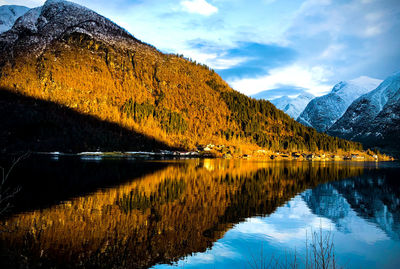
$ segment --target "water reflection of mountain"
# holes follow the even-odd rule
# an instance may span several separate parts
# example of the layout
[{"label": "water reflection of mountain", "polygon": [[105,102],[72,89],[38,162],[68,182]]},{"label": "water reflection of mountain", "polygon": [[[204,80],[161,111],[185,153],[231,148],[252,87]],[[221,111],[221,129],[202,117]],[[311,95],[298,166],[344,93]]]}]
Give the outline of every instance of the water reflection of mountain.
[{"label": "water reflection of mountain", "polygon": [[158,263],[168,263],[195,252],[204,251],[223,235],[232,225],[248,217],[269,214],[299,193],[325,182],[361,175],[364,168],[347,164],[292,162],[266,162],[207,160],[193,160],[168,164],[165,168],[143,175],[117,186],[98,190],[90,194],[85,194],[47,208],[15,215],[0,223],[2,230],[7,232],[0,233],[2,259],[6,266],[16,263],[23,266],[40,264],[45,267],[69,264],[73,267],[148,267]]},{"label": "water reflection of mountain", "polygon": [[[83,162],[81,158],[67,157],[56,159],[47,156],[35,155],[31,155],[28,159],[22,160],[13,170],[7,182],[11,184],[8,188],[13,189],[21,187],[16,198],[13,202],[14,213],[46,208],[65,200],[69,200],[75,197],[80,197],[92,193],[101,188],[107,188],[123,184],[132,180],[163,169],[168,166],[168,163],[159,162],[131,161],[122,159],[110,159],[99,161],[87,160]],[[11,167],[10,160],[4,160],[0,158],[0,167]]]},{"label": "water reflection of mountain", "polygon": [[[311,190],[306,191],[301,195],[314,214],[328,218],[334,222],[338,229],[345,232],[349,232],[349,226],[350,218],[359,217],[374,224],[381,229],[390,237],[395,240],[400,240],[400,183],[398,180],[398,174],[393,170],[386,170],[384,174],[378,170],[372,170],[364,173],[363,175],[321,185]],[[357,215],[352,215],[350,211],[354,211]]]}]

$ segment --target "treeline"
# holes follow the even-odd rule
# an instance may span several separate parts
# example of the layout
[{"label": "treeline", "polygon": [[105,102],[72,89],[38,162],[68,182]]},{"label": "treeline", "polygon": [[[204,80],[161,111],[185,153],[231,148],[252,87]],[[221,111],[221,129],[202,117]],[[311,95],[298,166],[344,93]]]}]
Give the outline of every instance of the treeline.
[{"label": "treeline", "polygon": [[[222,92],[221,96],[228,106],[232,113],[230,120],[236,122],[240,130],[235,137],[249,138],[258,145],[273,150],[287,150],[294,151],[301,150],[316,151],[320,150],[334,152],[340,149],[347,151],[354,150],[362,150],[362,144],[345,140],[319,133],[314,129],[306,127],[295,121],[282,111],[275,108],[269,101],[261,100],[256,100],[234,91],[229,92]],[[227,140],[236,135],[234,131],[228,131],[224,133]]]},{"label": "treeline", "polygon": [[136,122],[141,123],[151,117],[157,121],[158,121],[162,129],[166,131],[166,133],[183,133],[187,130],[188,126],[186,121],[180,113],[163,108],[157,107],[153,105],[148,102],[140,103],[140,104],[130,99],[121,107],[121,111],[127,114],[127,116],[133,118]]}]

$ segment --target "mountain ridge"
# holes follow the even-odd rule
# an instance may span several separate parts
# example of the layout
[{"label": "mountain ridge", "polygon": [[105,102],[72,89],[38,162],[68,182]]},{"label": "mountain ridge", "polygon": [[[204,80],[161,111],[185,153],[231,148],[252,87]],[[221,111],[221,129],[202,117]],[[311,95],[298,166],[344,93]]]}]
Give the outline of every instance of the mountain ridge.
[{"label": "mountain ridge", "polygon": [[[124,29],[120,27],[103,16],[83,6],[68,1],[58,0],[47,0],[43,6],[32,9],[22,16],[18,18],[12,28],[3,34],[0,41],[15,45],[23,45],[33,50],[40,52],[54,40],[74,32],[79,32],[85,34],[116,46],[131,46],[133,42],[137,42],[142,43]],[[22,37],[17,34],[25,31],[28,33]],[[39,38],[34,35],[39,35]]]},{"label": "mountain ridge", "polygon": [[361,96],[352,103],[341,118],[329,128],[328,133],[345,138],[364,142],[369,145],[392,146],[396,145],[395,141],[400,133],[399,122],[400,124],[400,72],[396,72],[383,81],[376,89],[366,94]]},{"label": "mountain ridge", "polygon": [[331,92],[326,95],[319,97],[317,97],[310,101],[304,110],[297,119],[297,121],[307,126],[315,128],[321,132],[325,132],[342,116],[353,101],[363,94],[371,91],[377,87],[381,81],[376,79],[365,77],[359,77],[359,78],[347,81],[343,81],[336,84],[333,88]]}]

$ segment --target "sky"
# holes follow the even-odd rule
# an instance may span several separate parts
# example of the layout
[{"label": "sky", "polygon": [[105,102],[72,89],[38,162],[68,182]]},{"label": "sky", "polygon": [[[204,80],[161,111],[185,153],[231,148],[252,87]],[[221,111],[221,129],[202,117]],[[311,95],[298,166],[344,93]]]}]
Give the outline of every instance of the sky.
[{"label": "sky", "polygon": [[[93,10],[119,24],[137,38],[167,53],[178,53],[211,67],[237,91],[250,95],[269,90],[273,98],[283,95],[295,95],[305,91],[318,96],[329,92],[337,82],[364,76],[383,79],[400,69],[400,0],[204,0],[71,0]],[[34,7],[44,4],[44,0],[0,0],[0,4],[14,4]]]}]

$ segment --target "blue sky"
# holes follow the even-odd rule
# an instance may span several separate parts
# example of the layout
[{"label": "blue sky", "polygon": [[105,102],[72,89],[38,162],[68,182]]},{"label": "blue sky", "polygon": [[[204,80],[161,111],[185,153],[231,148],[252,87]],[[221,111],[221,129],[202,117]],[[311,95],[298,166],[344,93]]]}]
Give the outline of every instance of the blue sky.
[{"label": "blue sky", "polygon": [[[320,95],[327,92],[339,81],[352,79],[363,75],[382,79],[400,70],[400,0],[220,0],[72,0],[75,2],[88,7],[109,18],[126,29],[137,38],[156,47],[164,52],[182,54],[215,69],[232,87],[248,95],[267,90],[285,89],[282,94],[297,94],[300,87],[315,95]],[[33,7],[43,4],[43,0],[0,0],[0,4],[17,4]],[[298,91],[290,92],[290,86]]]}]

